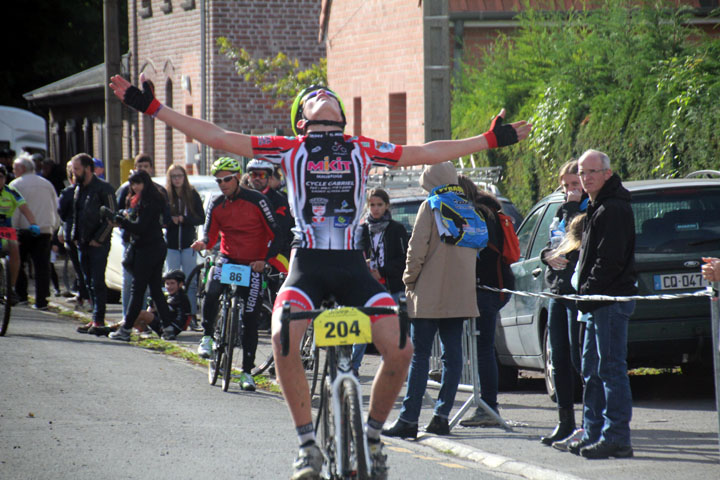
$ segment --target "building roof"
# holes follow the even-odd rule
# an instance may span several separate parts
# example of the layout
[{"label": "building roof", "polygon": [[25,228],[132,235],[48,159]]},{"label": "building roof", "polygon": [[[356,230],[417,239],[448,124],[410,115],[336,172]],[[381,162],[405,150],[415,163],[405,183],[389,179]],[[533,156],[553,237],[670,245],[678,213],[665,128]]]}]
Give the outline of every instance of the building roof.
[{"label": "building roof", "polygon": [[[68,103],[73,103],[77,102],[79,98],[104,98],[105,86],[106,80],[104,62],[98,65],[34,90],[24,94],[23,97],[31,104],[40,105],[44,105]],[[121,72],[126,72],[129,70],[128,65],[128,54],[122,56],[121,63]]]}]

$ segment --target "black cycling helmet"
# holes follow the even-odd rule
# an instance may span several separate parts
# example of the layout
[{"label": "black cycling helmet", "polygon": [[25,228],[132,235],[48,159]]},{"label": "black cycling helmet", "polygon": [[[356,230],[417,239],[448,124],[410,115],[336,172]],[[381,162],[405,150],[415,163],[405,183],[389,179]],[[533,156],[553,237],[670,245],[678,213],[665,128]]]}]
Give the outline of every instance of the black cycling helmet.
[{"label": "black cycling helmet", "polygon": [[324,86],[320,85],[311,85],[300,92],[296,97],[291,108],[291,124],[293,132],[297,137],[298,133],[297,128],[297,123],[303,116],[304,101],[305,101],[308,94],[321,89],[326,91],[337,100],[340,106],[342,118],[342,122],[339,122],[327,120],[315,120],[309,121],[305,124],[307,125],[321,124],[326,125],[338,126],[344,129],[346,122],[345,110],[343,102],[335,92]]},{"label": "black cycling helmet", "polygon": [[163,277],[163,281],[167,280],[172,279],[176,280],[179,283],[185,283],[186,276],[185,275],[183,271],[178,269],[174,269],[167,272]]}]

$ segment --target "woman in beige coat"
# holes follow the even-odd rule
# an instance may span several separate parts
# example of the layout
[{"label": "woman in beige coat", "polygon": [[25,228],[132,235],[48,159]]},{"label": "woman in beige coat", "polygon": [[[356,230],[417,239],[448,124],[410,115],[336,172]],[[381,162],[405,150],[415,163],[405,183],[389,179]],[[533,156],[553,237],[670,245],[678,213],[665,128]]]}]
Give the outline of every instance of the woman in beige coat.
[{"label": "woman in beige coat", "polygon": [[[431,422],[426,428],[427,432],[443,435],[449,434],[448,417],[453,405],[462,370],[462,347],[461,343],[463,324],[467,318],[479,316],[475,294],[475,260],[477,249],[452,245],[441,241],[433,211],[426,199],[420,206],[409,245],[405,271],[403,278],[406,288],[409,315],[411,319],[411,335],[415,350],[409,371],[407,391],[398,420],[388,429],[382,432],[387,436],[413,438],[417,436],[419,416],[427,382],[431,349],[436,332],[440,334],[442,349],[442,383]],[[457,172],[449,161],[426,168],[421,177],[420,184],[428,192],[439,185],[458,184]]]}]

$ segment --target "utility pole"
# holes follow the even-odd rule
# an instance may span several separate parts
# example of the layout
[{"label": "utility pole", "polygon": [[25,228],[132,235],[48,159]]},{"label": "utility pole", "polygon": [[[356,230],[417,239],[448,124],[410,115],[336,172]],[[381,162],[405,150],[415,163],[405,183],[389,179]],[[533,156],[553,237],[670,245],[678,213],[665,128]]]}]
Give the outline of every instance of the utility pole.
[{"label": "utility pole", "polygon": [[103,160],[105,165],[106,179],[115,187],[120,186],[120,161],[122,154],[122,108],[121,103],[114,95],[109,86],[110,78],[114,75],[120,74],[121,65],[119,26],[119,7],[118,0],[103,0],[104,29],[105,103],[105,135],[106,139]]}]

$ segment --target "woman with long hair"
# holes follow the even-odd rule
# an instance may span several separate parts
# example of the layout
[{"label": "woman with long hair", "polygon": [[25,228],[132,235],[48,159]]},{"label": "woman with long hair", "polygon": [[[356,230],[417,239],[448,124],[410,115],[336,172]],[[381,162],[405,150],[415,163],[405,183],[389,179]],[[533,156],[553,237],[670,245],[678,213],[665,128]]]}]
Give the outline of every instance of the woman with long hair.
[{"label": "woman with long hair", "polygon": [[[396,301],[405,289],[402,277],[405,267],[408,238],[408,233],[402,224],[392,219],[389,196],[385,190],[375,187],[367,192],[367,214],[365,220],[361,227],[359,246],[365,253],[366,261],[373,277],[385,286]],[[367,344],[357,344],[353,346],[352,365],[353,371],[357,377],[358,372]]]},{"label": "woman with long hair", "polygon": [[[197,264],[196,251],[189,247],[196,239],[196,227],[204,222],[205,216],[201,197],[195,188],[189,183],[187,173],[184,167],[177,164],[172,164],[167,171],[166,188],[170,210],[171,220],[166,227],[167,256],[165,264],[166,271],[181,270],[188,277]],[[197,309],[196,302],[196,294],[197,286],[196,282],[190,282],[187,293],[190,300],[191,309],[190,313],[194,317]]]},{"label": "woman with long hair", "polygon": [[171,319],[165,296],[163,292],[162,275],[167,249],[162,230],[162,222],[165,199],[162,193],[158,190],[147,172],[140,170],[131,175],[129,179],[130,189],[129,197],[126,201],[126,209],[115,215],[115,222],[130,235],[130,246],[123,261],[124,265],[133,275],[129,304],[122,326],[109,335],[111,339],[129,341],[132,329],[144,302],[145,291],[148,287],[155,306],[163,324],[163,338],[172,339],[179,333],[170,325]]}]

